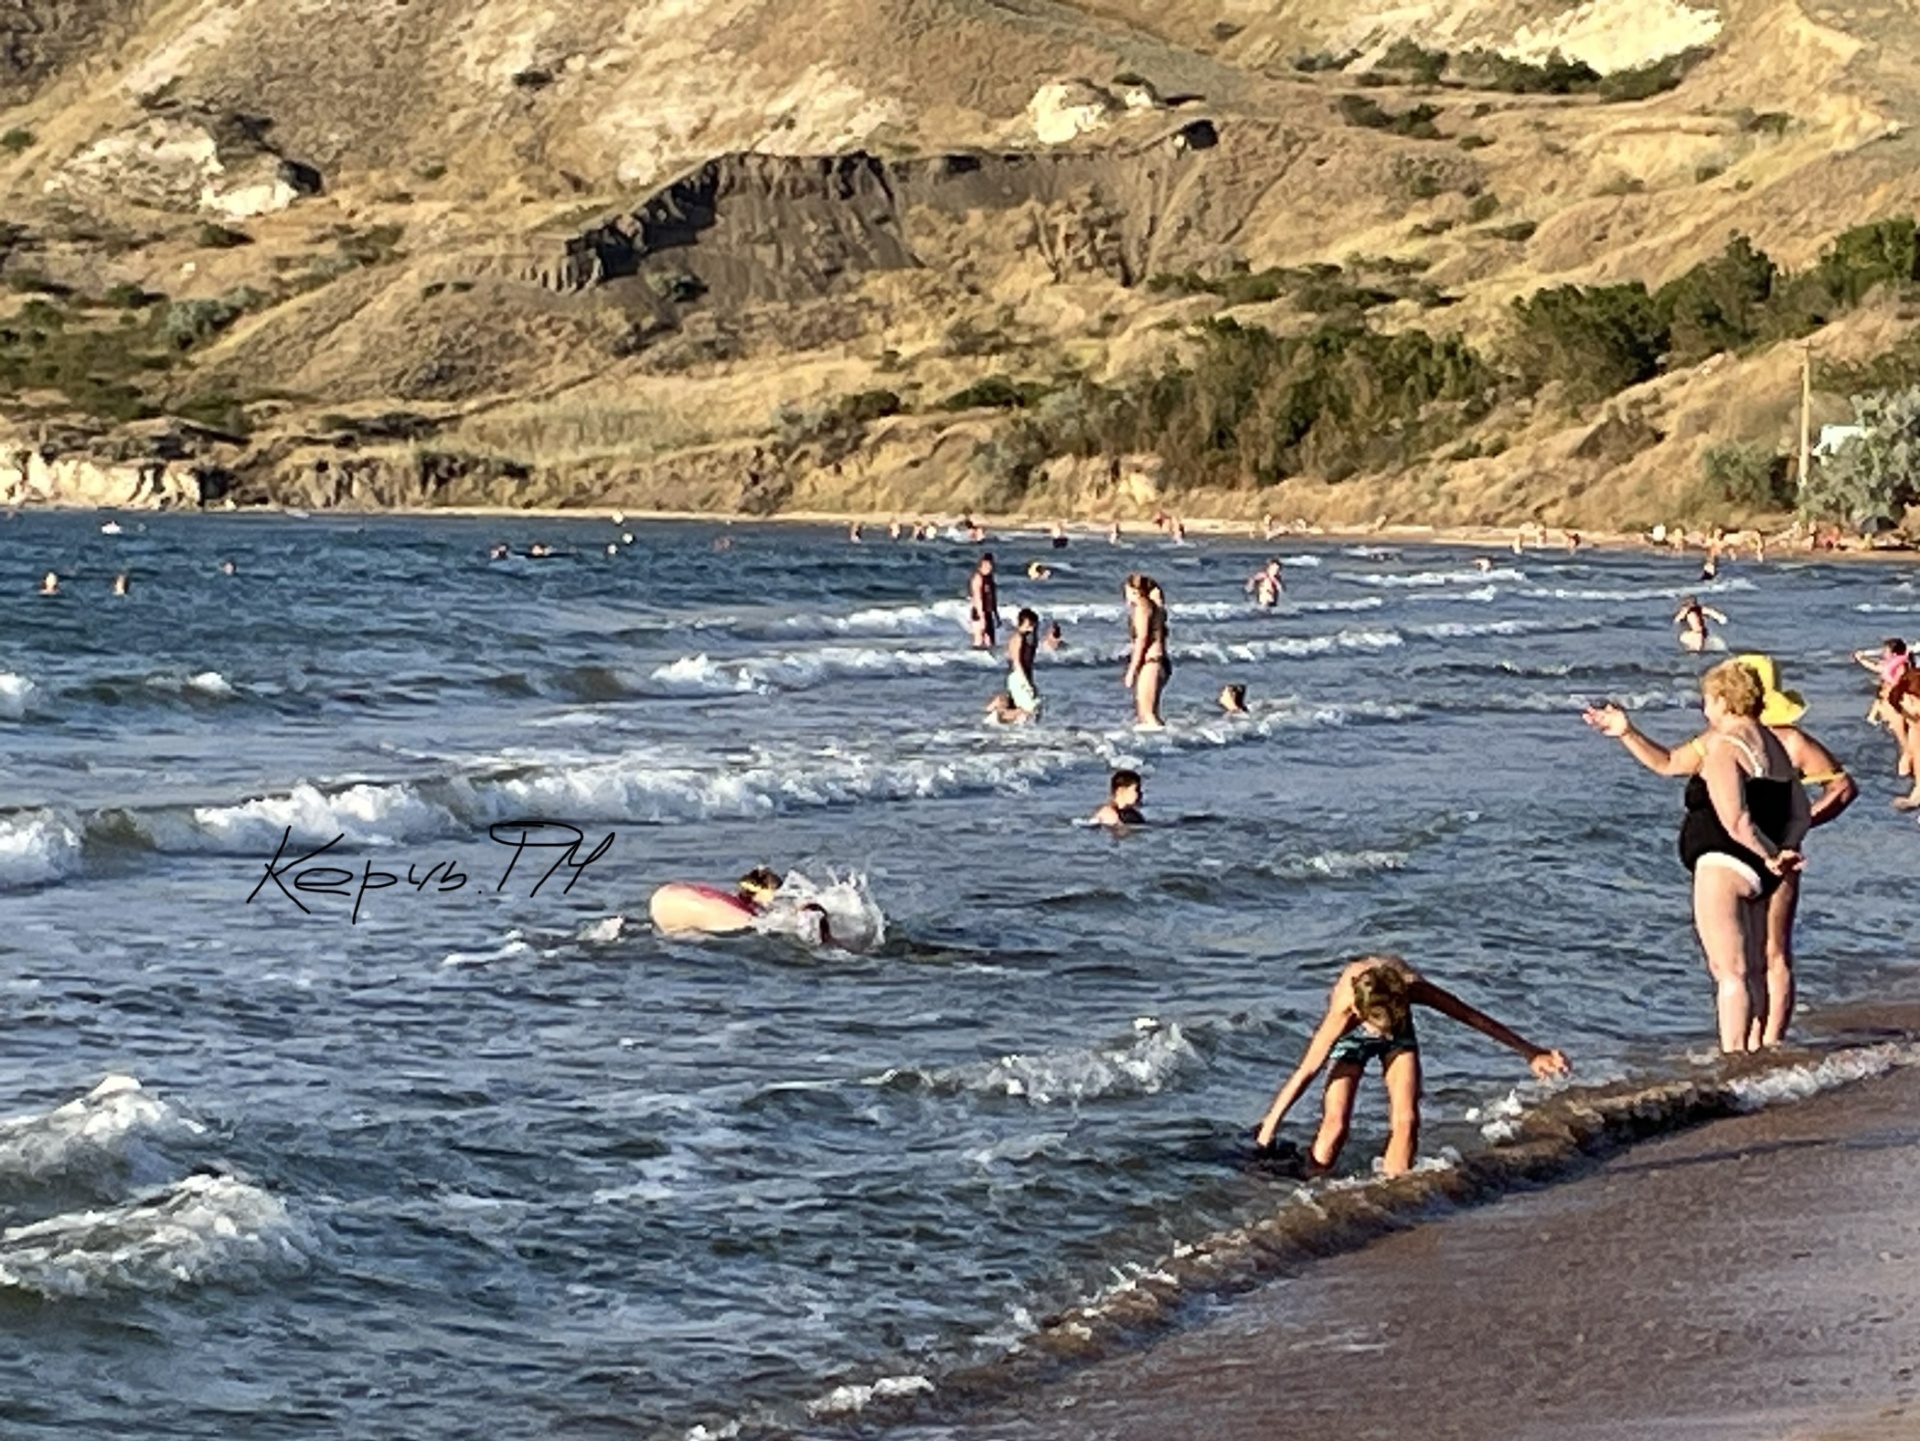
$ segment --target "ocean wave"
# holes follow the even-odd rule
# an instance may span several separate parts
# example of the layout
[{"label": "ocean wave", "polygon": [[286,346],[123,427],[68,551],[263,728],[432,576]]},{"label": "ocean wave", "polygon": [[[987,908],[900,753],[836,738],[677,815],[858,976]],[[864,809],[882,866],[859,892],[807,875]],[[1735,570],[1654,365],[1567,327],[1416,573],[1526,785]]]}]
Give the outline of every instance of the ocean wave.
[{"label": "ocean wave", "polygon": [[122,1204],[61,1215],[0,1231],[0,1287],[33,1293],[49,1299],[88,1297],[127,1291],[164,1292],[212,1284],[256,1282],[304,1269],[315,1246],[281,1201],[266,1190],[230,1176],[196,1174]]},{"label": "ocean wave", "polygon": [[24,718],[37,688],[32,680],[23,675],[10,672],[0,672],[0,719],[20,720]]},{"label": "ocean wave", "polygon": [[757,693],[806,688],[837,678],[928,674],[957,667],[990,670],[1006,663],[998,653],[978,650],[925,650],[840,647],[827,647],[783,654],[713,660],[706,654],[680,657],[653,670],[648,678],[653,688],[676,693],[716,694]]},{"label": "ocean wave", "polygon": [[237,695],[235,688],[219,671],[209,670],[188,675],[165,673],[146,677],[143,683],[149,688],[191,698],[230,699]]},{"label": "ocean wave", "polygon": [[45,1112],[0,1121],[0,1183],[96,1180],[123,1167],[130,1148],[138,1142],[174,1136],[201,1136],[206,1128],[182,1116],[143,1089],[137,1078],[112,1074],[87,1094]]},{"label": "ocean wave", "polygon": [[1405,633],[1410,637],[1441,640],[1552,634],[1600,629],[1616,623],[1606,617],[1574,617],[1570,618],[1513,619],[1481,622],[1437,622],[1403,626]]},{"label": "ocean wave", "polygon": [[56,882],[78,873],[83,866],[83,838],[74,818],[51,809],[39,809],[0,816],[0,890],[23,888]]},{"label": "ocean wave", "polygon": [[1509,567],[1497,567],[1486,570],[1475,568],[1453,571],[1431,571],[1381,575],[1351,572],[1335,572],[1336,577],[1353,583],[1384,588],[1421,588],[1463,585],[1482,587],[1497,581],[1523,581],[1527,578],[1525,572]]},{"label": "ocean wave", "polygon": [[1254,662],[1277,658],[1305,658],[1336,653],[1373,653],[1400,647],[1404,638],[1394,629],[1362,630],[1344,629],[1331,634],[1279,637],[1238,642],[1209,642],[1173,647],[1176,659],[1228,662]]},{"label": "ocean wave", "polygon": [[1104,1098],[1155,1095],[1175,1084],[1180,1077],[1204,1063],[1179,1026],[1143,1018],[1135,1022],[1136,1032],[1126,1043],[1062,1049],[1032,1054],[1018,1053],[968,1065],[927,1070],[897,1068],[868,1079],[869,1085],[1014,1098],[1039,1108],[1063,1103],[1073,1105]]},{"label": "ocean wave", "polygon": [[1703,596],[1753,591],[1756,587],[1754,583],[1742,577],[1729,577],[1709,581],[1704,580],[1688,585],[1598,589],[1590,588],[1536,587],[1518,592],[1525,598],[1592,601],[1632,601],[1677,600],[1686,595]]}]

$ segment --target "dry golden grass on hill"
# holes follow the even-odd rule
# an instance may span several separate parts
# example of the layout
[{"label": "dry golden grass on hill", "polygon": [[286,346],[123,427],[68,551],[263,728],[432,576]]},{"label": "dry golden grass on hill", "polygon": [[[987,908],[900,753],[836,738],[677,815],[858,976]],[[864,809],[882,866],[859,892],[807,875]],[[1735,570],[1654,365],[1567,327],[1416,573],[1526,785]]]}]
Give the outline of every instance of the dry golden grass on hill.
[{"label": "dry golden grass on hill", "polygon": [[[246,501],[540,503],[910,511],[956,506],[1112,511],[1150,503],[1150,479],[1213,511],[1349,521],[1640,523],[1719,503],[1698,491],[1702,453],[1728,440],[1791,447],[1799,351],[1768,343],[1667,372],[1601,402],[1503,390],[1489,412],[1450,416],[1444,441],[1257,490],[1144,459],[1050,457],[1020,404],[1056,404],[1089,385],[1126,393],[1205,348],[1195,326],[1220,315],[1294,335],[1331,323],[1462,338],[1485,357],[1503,353],[1517,300],[1551,285],[1670,282],[1744,234],[1788,271],[1806,269],[1845,228],[1920,209],[1920,3],[1827,8],[1784,0],[1411,0],[1396,5],[915,0],[671,0],[616,8],[568,0],[432,0],[339,7],[294,0],[24,0],[0,19],[0,173],[12,225],[0,239],[0,412],[21,434],[110,447],[124,422],[158,411],[215,419],[226,440],[193,439]],[[1490,87],[1492,53],[1538,64],[1582,61],[1596,79],[1674,63],[1678,85],[1627,101]],[[1892,294],[1827,326],[1817,345],[1869,359],[1913,328],[1920,315]],[[1437,82],[1408,71],[1406,40],[1453,55]]]}]

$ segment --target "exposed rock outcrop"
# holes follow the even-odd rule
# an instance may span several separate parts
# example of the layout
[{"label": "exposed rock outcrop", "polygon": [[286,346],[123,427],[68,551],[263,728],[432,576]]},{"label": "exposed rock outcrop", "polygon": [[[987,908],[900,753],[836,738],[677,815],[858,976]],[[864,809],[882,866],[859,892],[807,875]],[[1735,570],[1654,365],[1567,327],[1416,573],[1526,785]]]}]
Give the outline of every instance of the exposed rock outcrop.
[{"label": "exposed rock outcrop", "polygon": [[237,115],[220,115],[185,108],[148,117],[92,144],[65,164],[47,183],[47,193],[108,202],[128,201],[154,209],[211,214],[243,220],[285,209],[301,197],[318,193],[323,185],[318,171],[279,152],[266,138],[269,122]]},{"label": "exposed rock outcrop", "polygon": [[145,509],[195,508],[211,497],[198,469],[177,461],[103,462],[84,456],[50,456],[36,448],[19,451],[0,448],[0,504],[90,508]]}]

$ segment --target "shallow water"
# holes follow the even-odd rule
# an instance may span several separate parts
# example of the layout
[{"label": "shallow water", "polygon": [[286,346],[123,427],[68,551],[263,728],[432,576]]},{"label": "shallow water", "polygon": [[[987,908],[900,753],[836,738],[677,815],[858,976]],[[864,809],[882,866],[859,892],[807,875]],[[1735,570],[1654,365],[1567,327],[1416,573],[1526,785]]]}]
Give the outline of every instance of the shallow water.
[{"label": "shallow water", "polygon": [[[1873,992],[1901,962],[1918,834],[1892,810],[1891,745],[1863,724],[1869,678],[1845,657],[1920,610],[1910,570],[1781,562],[1699,586],[1682,560],[1502,553],[1484,575],[1464,550],[1287,542],[1288,599],[1261,614],[1240,589],[1266,549],[999,538],[1004,599],[1062,619],[1070,648],[1041,660],[1044,724],[1002,732],[978,720],[999,668],[964,647],[965,548],[746,526],[652,525],[610,558],[605,522],[152,517],[110,538],[89,518],[30,516],[0,524],[0,1006],[0,1113],[31,1119],[0,1133],[0,1404],[18,1436],[631,1436],[807,1419],[997,1351],[1043,1315],[1190,1241],[1287,1204],[1295,1184],[1241,1165],[1243,1137],[1310,1030],[1343,955],[1395,946],[1528,1034],[1566,1046],[1586,1079],[1670,1068],[1710,1045],[1708,998],[1672,845],[1679,795],[1578,722],[1583,701],[1616,698],[1659,738],[1690,735],[1696,658],[1672,643],[1673,599],[1694,588],[1731,614],[1730,643],[1770,649],[1814,706],[1807,723],[1864,776],[1867,796],[1814,842],[1803,917],[1803,993],[1815,1005]],[[722,881],[763,860],[816,878],[863,873],[889,934],[876,954],[813,954],[775,935],[708,944],[660,940],[644,921],[650,887],[675,876]],[[1429,1154],[1484,1144],[1477,1121],[1525,1076],[1515,1059],[1436,1021],[1427,1027]],[[1167,735],[1133,734],[1119,675],[1121,573],[1153,571],[1174,605]],[[283,836],[308,850],[340,834],[341,865],[436,878],[350,897],[251,892]],[[612,847],[568,884],[486,836],[492,823],[566,819]],[[1117,840],[1081,825],[1117,762],[1145,770],[1153,829]],[[488,564],[493,538],[557,540],[576,555]],[[1225,680],[1248,684],[1254,717],[1223,720],[1211,700]],[[1362,1171],[1379,1120],[1365,1111],[1349,1168]],[[60,599],[31,594],[45,568],[69,577]],[[1043,585],[1019,575],[1041,553],[1060,570]]]}]

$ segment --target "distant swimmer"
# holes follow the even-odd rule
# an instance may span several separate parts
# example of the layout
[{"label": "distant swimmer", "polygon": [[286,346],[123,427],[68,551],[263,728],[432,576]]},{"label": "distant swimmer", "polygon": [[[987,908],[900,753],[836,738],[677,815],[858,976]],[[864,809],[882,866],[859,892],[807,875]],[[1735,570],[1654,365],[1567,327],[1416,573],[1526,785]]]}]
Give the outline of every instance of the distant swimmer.
[{"label": "distant swimmer", "polygon": [[1245,591],[1252,594],[1257,605],[1264,608],[1273,608],[1285,591],[1281,563],[1276,557],[1268,561],[1263,568],[1249,577],[1244,586]]},{"label": "distant swimmer", "polygon": [[849,524],[848,533],[848,542],[855,544],[862,544],[862,526],[857,520]]},{"label": "distant swimmer", "polygon": [[733,538],[727,534],[715,538],[711,544],[711,549],[716,552],[729,552],[733,547]]},{"label": "distant swimmer", "polygon": [[115,536],[123,534],[123,528],[117,521],[109,520],[100,525],[100,533],[104,535]]},{"label": "distant swimmer", "polygon": [[536,542],[528,546],[526,557],[534,559],[553,558],[557,553],[554,547],[542,542]]},{"label": "distant swimmer", "polygon": [[1038,581],[1044,581],[1052,578],[1053,570],[1037,560],[1029,562],[1026,572],[1028,579]]},{"label": "distant swimmer", "polygon": [[[1735,658],[1760,680],[1764,697],[1758,721],[1781,743],[1804,785],[1813,789],[1808,826],[1817,828],[1836,819],[1858,798],[1859,786],[1832,752],[1798,724],[1808,706],[1798,693],[1781,688],[1778,669],[1771,657],[1752,653]],[[1766,1007],[1750,1018],[1750,1047],[1778,1045],[1790,1026],[1796,1000],[1793,964],[1792,932],[1800,890],[1800,873],[1785,874],[1768,902],[1766,912]],[[1696,777],[1713,739],[1711,729],[1670,750],[1639,731],[1619,707],[1609,704],[1584,711],[1586,723],[1610,737],[1622,740],[1632,756],[1656,774],[1678,778]]]},{"label": "distant swimmer", "polygon": [[1259,533],[1261,539],[1270,541],[1275,535],[1275,523],[1271,512],[1263,514],[1261,521]]},{"label": "distant swimmer", "polygon": [[223,575],[231,577],[237,574],[237,564],[230,558],[223,558],[219,563],[219,570]]},{"label": "distant swimmer", "polygon": [[1476,571],[1484,574],[1492,571],[1494,567],[1492,559],[1486,556],[1475,557],[1474,564]]},{"label": "distant swimmer", "polygon": [[1052,548],[1058,550],[1067,548],[1069,539],[1061,522],[1056,520],[1050,525],[1049,537]]},{"label": "distant swimmer", "polygon": [[1049,624],[1042,643],[1043,648],[1051,652],[1059,651],[1067,647],[1060,623],[1055,621]]},{"label": "distant swimmer", "polygon": [[505,560],[510,557],[510,548],[505,542],[496,542],[489,548],[488,559],[494,562]]},{"label": "distant swimmer", "polygon": [[1679,641],[1684,649],[1697,653],[1707,648],[1710,638],[1709,621],[1725,626],[1729,618],[1719,610],[1702,604],[1694,595],[1683,596],[1671,622],[1681,627]]},{"label": "distant swimmer", "polygon": [[631,531],[623,531],[620,543],[630,546],[634,544],[635,537]]},{"label": "distant swimmer", "polygon": [[1016,707],[1030,716],[1038,713],[1041,702],[1035,681],[1033,667],[1037,649],[1039,618],[1033,610],[1024,607],[1017,613],[1015,630],[1010,637],[1007,653],[1009,665],[1007,693]]},{"label": "distant swimmer", "polygon": [[1702,564],[1699,576],[1702,581],[1710,581],[1717,578],[1719,559],[1717,550],[1710,549],[1707,554]]},{"label": "distant swimmer", "polygon": [[1893,803],[1896,808],[1907,810],[1920,808],[1920,671],[1909,668],[1890,690],[1888,696],[1889,702],[1903,723],[1904,735],[1904,762],[1900,774],[1913,776],[1913,786],[1908,795],[1896,799]]},{"label": "distant swimmer", "polygon": [[1122,531],[1119,521],[1110,522],[1108,537],[1109,544],[1118,545],[1122,540]]},{"label": "distant swimmer", "polygon": [[890,522],[889,529],[889,538],[894,541],[899,541],[902,537],[902,525],[897,517]]},{"label": "distant swimmer", "polygon": [[1109,827],[1134,826],[1145,824],[1145,818],[1140,808],[1143,800],[1143,782],[1138,772],[1128,769],[1119,769],[1111,773],[1109,787],[1109,799],[1093,816],[1094,823]]},{"label": "distant swimmer", "polygon": [[1370,1060],[1379,1060],[1389,1101],[1389,1131],[1383,1171],[1394,1177],[1412,1168],[1418,1143],[1422,1069],[1412,1007],[1425,1006],[1468,1026],[1522,1055],[1538,1079],[1566,1076],[1572,1068],[1562,1051],[1540,1047],[1421,975],[1397,955],[1373,955],[1350,962],[1333,985],[1326,1012],[1296,1070],[1280,1089],[1255,1133],[1258,1146],[1268,1147],[1286,1114],[1324,1068],[1328,1070],[1322,1119],[1309,1156],[1314,1174],[1333,1168],[1347,1137],[1359,1083]]},{"label": "distant swimmer", "polygon": [[605,553],[610,556],[618,556],[620,548],[617,543],[608,543],[605,548]]},{"label": "distant swimmer", "polygon": [[1579,532],[1570,530],[1564,534],[1564,543],[1566,551],[1569,555],[1577,554],[1582,545],[1582,538]]},{"label": "distant swimmer", "polygon": [[56,572],[50,570],[44,574],[38,593],[44,596],[53,596],[59,594],[59,578]]},{"label": "distant swimmer", "polygon": [[[733,891],[690,882],[672,882],[658,888],[649,900],[650,917],[656,929],[666,934],[736,934],[753,928],[756,920],[766,914],[783,886],[780,875],[763,865],[742,876]],[[824,910],[815,903],[801,908],[817,918],[817,944],[830,944],[832,940]]]},{"label": "distant swimmer", "polygon": [[1217,701],[1224,713],[1231,715],[1245,715],[1249,713],[1246,704],[1246,688],[1245,684],[1231,683],[1223,686]]},{"label": "distant swimmer", "polygon": [[977,649],[992,649],[996,641],[998,617],[998,598],[993,555],[989,552],[980,556],[969,583],[969,620],[973,647]]},{"label": "distant swimmer", "polygon": [[127,596],[130,591],[130,582],[127,573],[122,572],[115,575],[112,584],[112,595],[117,596]]},{"label": "distant swimmer", "polygon": [[1163,592],[1151,577],[1136,573],[1126,577],[1122,591],[1127,605],[1131,645],[1123,683],[1134,694],[1136,703],[1136,729],[1164,730],[1159,704],[1172,671],[1167,628],[1167,609]]}]

